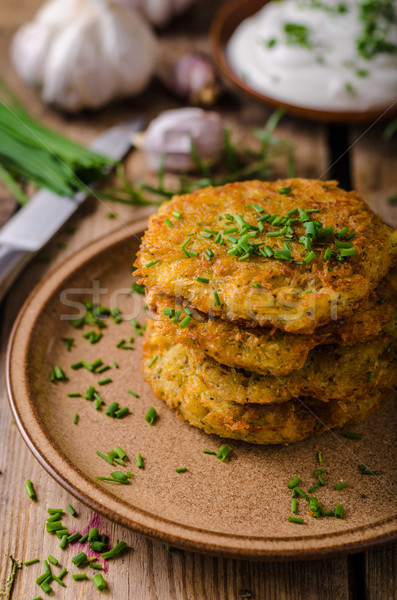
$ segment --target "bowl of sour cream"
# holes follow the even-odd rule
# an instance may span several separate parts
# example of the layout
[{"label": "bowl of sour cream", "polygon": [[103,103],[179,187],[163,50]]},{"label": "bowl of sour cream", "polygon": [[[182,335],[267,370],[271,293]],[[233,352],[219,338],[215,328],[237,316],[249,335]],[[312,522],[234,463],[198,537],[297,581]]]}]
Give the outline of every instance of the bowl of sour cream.
[{"label": "bowl of sour cream", "polygon": [[224,5],[217,14],[212,25],[211,39],[214,58],[221,71],[239,89],[263,102],[287,108],[290,112],[314,119],[337,122],[353,122],[374,120],[382,116],[388,118],[397,115],[397,3],[392,0],[235,0]]}]

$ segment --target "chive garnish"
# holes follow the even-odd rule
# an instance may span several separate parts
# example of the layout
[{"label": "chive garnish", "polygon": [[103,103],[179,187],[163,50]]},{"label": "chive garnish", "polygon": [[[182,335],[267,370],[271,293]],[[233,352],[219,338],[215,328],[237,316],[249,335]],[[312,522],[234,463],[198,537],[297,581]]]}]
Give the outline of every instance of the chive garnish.
[{"label": "chive garnish", "polygon": [[86,573],[77,573],[72,575],[73,580],[78,581],[84,580],[88,579],[88,577]]},{"label": "chive garnish", "polygon": [[189,470],[185,467],[181,467],[183,468],[178,468],[175,470],[177,474],[178,473],[182,473],[187,471]]},{"label": "chive garnish", "polygon": [[97,382],[100,386],[108,384],[113,382],[114,381],[110,378],[106,378],[106,379],[101,380]]},{"label": "chive garnish", "polygon": [[52,577],[50,576],[46,578],[46,579],[40,586],[43,591],[47,594],[51,594],[53,590],[49,584],[52,579]]},{"label": "chive garnish", "polygon": [[72,561],[75,566],[79,566],[86,562],[87,562],[87,557],[86,553],[82,552],[72,558]]},{"label": "chive garnish", "polygon": [[288,488],[291,489],[295,487],[299,484],[301,480],[299,476],[296,476],[295,478],[291,480],[288,484]]},{"label": "chive garnish", "polygon": [[154,425],[155,422],[159,415],[154,407],[150,407],[148,411],[145,416],[145,418],[146,422],[150,425]]},{"label": "chive garnish", "polygon": [[124,549],[128,547],[127,543],[123,541],[121,541],[113,547],[113,548],[106,552],[101,554],[101,557],[106,560],[113,558],[119,555]]},{"label": "chive garnish", "polygon": [[344,511],[344,506],[338,503],[335,509],[335,517],[339,519],[340,519],[343,517]]},{"label": "chive garnish", "polygon": [[308,500],[309,497],[308,496],[300,487],[296,486],[294,488],[295,492],[305,499]]},{"label": "chive garnish", "polygon": [[101,552],[105,550],[107,545],[107,544],[100,541],[95,541],[90,544],[90,549],[96,552]]},{"label": "chive garnish", "polygon": [[28,566],[32,564],[34,564],[40,561],[39,557],[34,559],[28,560],[23,562],[24,567],[25,566]]},{"label": "chive garnish", "polygon": [[136,456],[137,463],[137,467],[140,469],[143,469],[144,467],[142,455],[139,452]]},{"label": "chive garnish", "polygon": [[151,260],[153,261],[149,261],[145,266],[145,268],[150,268],[157,264],[157,263],[161,261],[157,260]]},{"label": "chive garnish", "polygon": [[[184,328],[189,324],[192,319],[193,318],[189,315],[187,315],[180,321],[179,326],[179,327]],[[150,364],[149,367],[150,369]]]},{"label": "chive garnish", "polygon": [[128,393],[134,397],[137,398],[139,398],[139,395],[135,392],[131,390],[128,390],[127,393]]},{"label": "chive garnish", "polygon": [[174,217],[179,219],[182,218],[182,213],[178,212],[180,211],[174,210],[176,211],[172,211],[174,212],[172,213]]},{"label": "chive garnish", "polygon": [[91,528],[88,533],[88,540],[89,542],[96,541],[99,537],[99,529],[97,528]]},{"label": "chive garnish", "polygon": [[155,356],[151,361],[148,366],[148,368],[151,368],[155,363],[158,359],[158,356]]},{"label": "chive garnish", "polygon": [[292,513],[296,513],[297,511],[297,501],[294,497],[291,501],[291,511]]},{"label": "chive garnish", "polygon": [[55,513],[49,517],[48,516],[47,521],[48,523],[60,520],[61,519],[62,519],[63,512],[64,511]]},{"label": "chive garnish", "polygon": [[96,370],[97,375],[98,374],[101,374],[105,372],[111,368],[109,365],[103,365],[103,366]]},{"label": "chive garnish", "polygon": [[278,193],[282,195],[287,194],[289,194],[291,192],[291,188],[287,186],[286,186],[278,189]]},{"label": "chive garnish", "polygon": [[230,448],[228,446],[224,445],[222,445],[218,451],[216,455],[218,459],[220,459],[223,463],[226,460],[230,452]]},{"label": "chive garnish", "polygon": [[28,479],[26,485],[25,483],[25,488],[30,499],[32,500],[36,500],[37,498],[33,485],[30,479]]},{"label": "chive garnish", "polygon": [[107,586],[106,582],[101,574],[98,574],[93,577],[93,581],[98,591],[100,591],[104,590]]},{"label": "chive garnish", "polygon": [[74,338],[64,338],[64,337],[60,339],[66,344],[67,351],[70,351],[74,344]]},{"label": "chive garnish", "polygon": [[320,485],[323,486],[325,485],[325,482],[323,478],[322,474],[324,471],[324,469],[323,468],[315,470],[315,474],[318,478]]},{"label": "chive garnish", "polygon": [[343,483],[336,484],[334,487],[335,490],[339,490],[344,489],[349,486],[347,482],[341,482]]},{"label": "chive garnish", "polygon": [[289,522],[300,524],[304,524],[304,520],[302,518],[291,516],[289,516],[288,519]]},{"label": "chive garnish", "polygon": [[68,539],[68,536],[65,534],[64,534],[61,539],[61,541],[59,545],[60,548],[63,549],[66,547]]},{"label": "chive garnish", "polygon": [[362,464],[358,466],[358,468],[361,474],[366,475],[377,475],[377,473],[376,471],[368,470],[364,464]]},{"label": "chive garnish", "polygon": [[309,264],[315,257],[315,253],[314,251],[310,251],[304,258],[303,261],[305,264]]},{"label": "chive garnish", "polygon": [[314,496],[309,499],[309,501],[310,511],[315,512],[317,511],[318,507],[318,499]]},{"label": "chive garnish", "polygon": [[70,543],[72,543],[80,539],[81,538],[81,534],[79,532],[75,532],[75,533],[68,536],[67,541]]},{"label": "chive garnish", "polygon": [[57,566],[58,564],[58,560],[51,555],[49,555],[48,558],[48,560],[52,565]]},{"label": "chive garnish", "polygon": [[209,283],[209,279],[204,277],[197,277],[197,282],[199,282],[207,284]]},{"label": "chive garnish", "polygon": [[127,407],[125,407],[120,409],[115,412],[115,418],[119,419],[125,417],[128,413],[129,415],[129,408]]},{"label": "chive garnish", "polygon": [[207,450],[203,450],[203,453],[211,455],[216,455],[217,453],[218,452]]},{"label": "chive garnish", "polygon": [[99,570],[103,570],[103,566],[99,563],[90,562],[92,563],[90,563],[91,568]]},{"label": "chive garnish", "polygon": [[106,416],[114,417],[115,414],[117,410],[119,410],[120,407],[118,402],[112,402],[106,410],[105,413]]},{"label": "chive garnish", "polygon": [[173,225],[171,221],[167,216],[165,219],[165,222],[168,226],[169,227],[171,228]]},{"label": "chive garnish", "polygon": [[313,493],[319,486],[320,488],[320,483],[319,482],[315,483],[311,488],[308,489],[309,493]]}]

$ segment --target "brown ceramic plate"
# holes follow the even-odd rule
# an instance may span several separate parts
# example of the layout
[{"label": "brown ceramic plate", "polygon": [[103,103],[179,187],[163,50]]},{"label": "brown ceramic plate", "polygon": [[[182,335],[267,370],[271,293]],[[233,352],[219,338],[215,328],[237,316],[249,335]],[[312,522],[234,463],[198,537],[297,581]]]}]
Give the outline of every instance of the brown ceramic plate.
[{"label": "brown ceramic plate", "polygon": [[[106,306],[117,305],[126,317],[144,320],[143,297],[138,294],[126,295],[131,286],[130,269],[145,223],[140,222],[112,234],[84,248],[51,273],[30,295],[18,317],[9,343],[7,367],[8,390],[12,410],[20,432],[36,458],[55,479],[82,502],[107,517],[145,535],[182,548],[226,556],[262,559],[303,559],[361,550],[396,538],[395,497],[390,484],[396,471],[393,461],[393,432],[391,402],[386,401],[379,412],[352,430],[364,433],[362,441],[347,440],[341,432],[324,434],[320,437],[284,447],[256,447],[233,441],[227,442],[231,449],[230,461],[224,464],[214,456],[202,453],[204,449],[217,451],[222,440],[189,426],[155,397],[141,375],[141,340],[128,320],[120,324],[109,323],[100,342],[92,346],[81,334],[91,328],[75,329],[66,317],[76,315],[78,303],[90,297],[93,289],[101,289],[100,302]],[[291,500],[287,482],[298,473],[306,490],[313,484],[318,451],[322,452],[328,485],[316,492],[321,503],[332,508],[340,501],[345,507],[345,518],[310,518],[306,501],[300,501],[299,513],[305,520],[305,526],[287,523]],[[132,485],[126,486],[96,481],[97,475],[108,476],[112,468],[96,454],[96,449],[106,452],[120,445],[131,459]],[[131,414],[122,420],[114,420],[95,410],[91,401],[66,396],[70,391],[84,394],[90,384],[109,376],[114,383],[97,387],[107,406],[112,400],[130,408]],[[72,371],[70,365],[83,359],[91,362],[99,357],[106,363],[117,362],[119,366],[97,376],[84,369]],[[49,376],[54,364],[60,364],[70,378],[68,382],[50,383]],[[155,426],[148,426],[144,417],[150,406],[155,406],[160,416]],[[135,336],[135,351],[116,348],[118,340]],[[379,476],[362,476],[357,470],[361,463],[379,471]],[[75,345],[69,353],[60,337],[75,338]],[[145,470],[136,469],[135,456],[139,452],[144,458]],[[341,480],[348,481],[349,488],[336,492],[332,486]],[[75,412],[81,416],[78,425],[72,424]],[[137,399],[126,393],[130,388],[140,395]],[[177,467],[188,467],[188,472],[176,474]]]},{"label": "brown ceramic plate", "polygon": [[259,101],[273,106],[286,108],[290,112],[304,118],[322,121],[341,123],[367,122],[377,120],[382,117],[389,119],[397,116],[397,109],[360,111],[340,111],[318,110],[287,103],[265,95],[253,89],[233,71],[226,57],[226,47],[233,33],[242,21],[259,11],[269,0],[232,0],[221,7],[214,19],[211,29],[211,43],[213,56],[218,67],[230,82],[240,90]]}]

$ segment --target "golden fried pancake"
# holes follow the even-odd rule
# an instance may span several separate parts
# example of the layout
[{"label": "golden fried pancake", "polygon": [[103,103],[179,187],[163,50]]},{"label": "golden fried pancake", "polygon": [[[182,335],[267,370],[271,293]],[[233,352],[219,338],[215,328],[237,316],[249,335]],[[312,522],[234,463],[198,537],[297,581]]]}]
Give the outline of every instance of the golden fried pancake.
[{"label": "golden fried pancake", "polygon": [[386,225],[355,192],[347,192],[339,188],[335,181],[324,182],[304,179],[290,179],[273,182],[248,181],[215,188],[209,187],[165,202],[151,219],[136,261],[137,273],[146,286],[150,305],[160,295],[184,299],[193,307],[205,313],[231,321],[242,321],[247,326],[275,327],[288,332],[311,333],[317,328],[350,315],[386,274],[397,257],[397,232]]},{"label": "golden fried pancake", "polygon": [[[360,304],[355,312],[348,318],[318,329],[312,334],[289,334],[277,329],[272,330],[261,327],[244,329],[237,324],[218,318],[209,319],[204,313],[192,312],[193,318],[186,327],[174,327],[173,333],[176,341],[197,347],[221,364],[236,368],[249,370],[259,374],[284,376],[295,370],[302,368],[307,359],[309,352],[318,345],[338,343],[343,346],[350,346],[369,340],[378,335],[391,318],[397,297],[396,273],[389,273],[373,293]],[[170,307],[176,310],[181,307],[174,298],[159,296],[155,305],[150,307],[155,320],[170,321],[170,316],[165,316],[163,311]]]},{"label": "golden fried pancake", "polygon": [[[397,346],[395,342],[397,337],[397,316],[388,324],[382,334],[370,341],[349,347],[333,345],[319,346],[310,352],[302,369],[293,371],[287,376],[260,375],[247,371],[232,368],[222,365],[197,348],[189,345],[184,350],[195,369],[195,373],[222,402],[231,399],[240,404],[252,403],[259,404],[270,404],[284,402],[298,396],[307,396],[326,402],[335,399],[352,402],[377,390],[390,394],[397,385],[397,373],[394,350]],[[176,325],[171,322],[150,322],[149,328],[155,338],[164,339],[166,344],[170,339],[175,343],[175,335]]]},{"label": "golden fried pancake", "polygon": [[[330,428],[340,427],[348,423],[356,423],[366,418],[378,408],[382,394],[376,390],[369,396],[361,397],[355,402],[345,402],[341,400],[333,400],[325,404],[309,398],[291,400],[281,404],[269,405],[249,404],[243,405],[232,401],[233,396],[225,399],[203,381],[196,373],[196,367],[181,344],[175,344],[173,339],[159,335],[158,327],[149,327],[145,340],[143,354],[144,375],[156,395],[165,401],[170,408],[175,408],[186,421],[208,433],[213,433],[225,438],[233,438],[256,444],[278,444],[299,441]],[[157,360],[153,363],[155,356]]]}]

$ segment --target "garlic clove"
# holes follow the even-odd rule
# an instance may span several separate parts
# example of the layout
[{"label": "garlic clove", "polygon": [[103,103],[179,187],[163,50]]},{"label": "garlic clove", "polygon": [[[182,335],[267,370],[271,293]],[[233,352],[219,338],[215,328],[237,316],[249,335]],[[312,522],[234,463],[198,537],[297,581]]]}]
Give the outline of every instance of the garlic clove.
[{"label": "garlic clove", "polygon": [[192,139],[200,158],[213,164],[220,159],[224,148],[223,121],[218,113],[206,111],[199,108],[181,108],[163,112],[151,122],[144,136],[143,148],[149,166],[154,171],[158,170],[165,156],[165,169],[174,172],[194,170],[196,168],[190,153]]},{"label": "garlic clove", "polygon": [[196,104],[205,106],[209,106],[216,101],[221,91],[221,84],[213,65],[209,59],[202,54],[194,53],[188,53],[176,60],[173,64],[160,67],[158,71],[158,75],[168,89],[182,99],[186,100],[191,104]]}]

